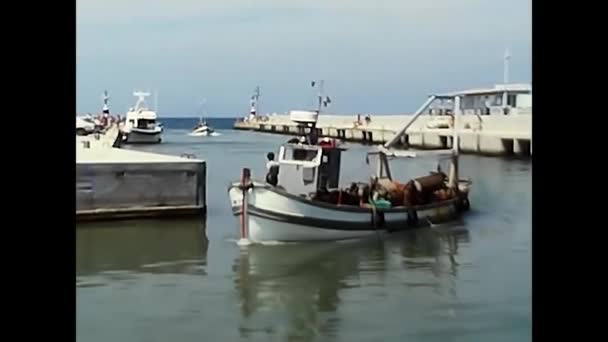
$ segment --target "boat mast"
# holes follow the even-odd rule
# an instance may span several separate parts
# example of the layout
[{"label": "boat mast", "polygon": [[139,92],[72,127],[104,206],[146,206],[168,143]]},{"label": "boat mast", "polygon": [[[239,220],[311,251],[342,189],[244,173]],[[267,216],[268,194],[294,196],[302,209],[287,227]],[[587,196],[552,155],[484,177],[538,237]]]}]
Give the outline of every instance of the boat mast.
[{"label": "boat mast", "polygon": [[145,98],[151,95],[149,92],[135,91],[134,90],[133,94],[136,97],[138,97],[138,101],[136,103],[134,111],[144,108],[143,106],[145,103]]},{"label": "boat mast", "polygon": [[320,80],[319,83],[318,103],[318,108],[317,112],[320,114],[322,108],[324,92],[324,80]]},{"label": "boat mast", "polygon": [[158,89],[156,89],[155,92],[155,97],[154,110],[158,116]]},{"label": "boat mast", "polygon": [[206,103],[206,98],[203,98],[200,104],[200,110],[199,123],[201,124],[203,123],[203,119],[205,112],[204,107]]},{"label": "boat mast", "polygon": [[330,102],[331,104],[331,99],[327,96],[324,95],[324,80],[321,80],[317,81],[312,81],[311,84],[312,87],[318,86],[319,91],[317,96],[318,100],[318,105],[316,110],[317,114],[320,114],[322,108],[328,106]]}]

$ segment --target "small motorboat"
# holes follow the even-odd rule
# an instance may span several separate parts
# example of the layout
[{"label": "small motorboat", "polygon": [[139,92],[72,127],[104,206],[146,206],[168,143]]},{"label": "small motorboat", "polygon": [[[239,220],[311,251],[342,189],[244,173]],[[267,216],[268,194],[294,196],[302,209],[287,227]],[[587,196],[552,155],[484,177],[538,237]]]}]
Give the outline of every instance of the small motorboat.
[{"label": "small motorboat", "polygon": [[189,135],[194,136],[213,136],[218,135],[212,127],[208,125],[206,121],[202,120],[194,127],[194,129],[189,134]]}]

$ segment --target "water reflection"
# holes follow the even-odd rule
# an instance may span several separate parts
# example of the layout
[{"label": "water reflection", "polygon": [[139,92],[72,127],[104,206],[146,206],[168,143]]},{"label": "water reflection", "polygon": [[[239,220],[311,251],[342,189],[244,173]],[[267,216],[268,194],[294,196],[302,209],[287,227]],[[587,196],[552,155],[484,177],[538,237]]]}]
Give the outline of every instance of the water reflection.
[{"label": "water reflection", "polygon": [[[239,299],[242,319],[238,330],[243,338],[248,338],[260,334],[268,338],[274,336],[286,339],[311,340],[318,338],[335,338],[341,323],[338,309],[346,292],[351,288],[360,288],[366,291],[376,288],[384,291],[388,282],[400,281],[403,285],[428,282],[439,288],[447,281],[450,295],[456,296],[455,282],[460,264],[457,259],[459,244],[470,242],[468,230],[460,226],[423,229],[387,237],[347,243],[316,243],[269,246],[255,245],[242,249],[233,268],[235,275],[235,286]],[[399,273],[404,275],[405,279],[395,279],[387,276],[394,273],[396,266]]]},{"label": "water reflection", "polygon": [[434,293],[441,296],[447,296],[454,299],[458,298],[456,283],[458,276],[458,271],[461,266],[468,265],[467,261],[459,260],[459,245],[470,243],[470,236],[468,230],[462,226],[448,226],[438,228],[424,229],[413,232],[405,232],[403,237],[397,241],[386,241],[393,256],[398,253],[401,268],[408,271],[407,275],[415,275],[404,280],[404,284],[407,288],[424,287],[431,288]]},{"label": "water reflection", "polygon": [[77,280],[92,276],[101,275],[119,277],[126,274],[137,273],[204,273],[204,267],[207,263],[207,253],[208,243],[205,230],[205,223],[200,220],[185,220],[163,221],[145,220],[147,221],[127,221],[96,223],[79,224],[76,229],[76,270]]}]

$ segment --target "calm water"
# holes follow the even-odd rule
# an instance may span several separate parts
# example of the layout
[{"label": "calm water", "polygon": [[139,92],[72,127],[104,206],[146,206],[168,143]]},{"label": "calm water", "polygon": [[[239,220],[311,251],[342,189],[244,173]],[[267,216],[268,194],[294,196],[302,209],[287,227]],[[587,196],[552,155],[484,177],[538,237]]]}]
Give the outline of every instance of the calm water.
[{"label": "calm water", "polygon": [[[239,178],[241,167],[250,166],[254,176],[263,177],[266,152],[274,150],[286,137],[257,133],[222,130],[219,137],[189,137],[187,132],[197,121],[193,120],[163,120],[167,131],[162,145],[136,148],[172,154],[191,153],[208,161],[208,220],[136,221],[80,225],[77,230],[77,340],[82,341],[423,341],[529,341],[531,337],[531,162],[472,156],[462,156],[461,173],[475,181],[471,199],[472,211],[466,215],[462,224],[436,227],[396,235],[386,240],[373,239],[354,243],[325,243],[238,247],[234,241],[238,235],[237,225],[231,214],[226,189],[229,182]],[[368,176],[364,146],[352,145],[344,160],[343,182]],[[423,174],[435,168],[437,162],[430,160],[418,165],[410,163],[396,164],[393,171],[403,179]],[[229,128],[233,120],[211,122],[217,128]]]}]

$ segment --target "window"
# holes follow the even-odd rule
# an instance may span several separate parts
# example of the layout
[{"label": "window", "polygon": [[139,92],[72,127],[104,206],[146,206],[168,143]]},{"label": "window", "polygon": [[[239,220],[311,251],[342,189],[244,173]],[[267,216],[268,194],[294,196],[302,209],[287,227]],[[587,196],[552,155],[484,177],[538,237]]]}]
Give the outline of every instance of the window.
[{"label": "window", "polygon": [[494,106],[502,106],[502,94],[496,94],[495,97],[494,102]]},{"label": "window", "polygon": [[516,94],[509,94],[507,100],[507,105],[512,107],[516,107]]},{"label": "window", "polygon": [[294,149],[293,152],[293,160],[312,161],[316,156],[318,151],[314,150]]},{"label": "window", "polygon": [[311,168],[305,167],[302,172],[302,176],[304,184],[309,184],[314,182],[315,178],[315,172],[316,168]]}]

